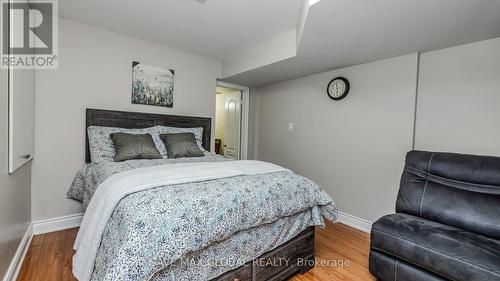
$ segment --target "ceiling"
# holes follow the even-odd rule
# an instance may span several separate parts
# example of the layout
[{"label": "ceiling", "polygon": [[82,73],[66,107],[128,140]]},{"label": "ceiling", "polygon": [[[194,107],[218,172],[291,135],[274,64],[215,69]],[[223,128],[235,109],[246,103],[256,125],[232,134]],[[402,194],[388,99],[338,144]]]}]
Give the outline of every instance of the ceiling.
[{"label": "ceiling", "polygon": [[360,64],[396,56],[439,49],[492,38],[500,36],[500,0],[379,0],[375,1],[365,0],[323,0],[310,8],[305,25],[301,42],[295,57],[239,74],[225,79],[228,82],[245,85],[261,85],[333,69]]},{"label": "ceiling", "polygon": [[208,0],[204,3],[194,0],[150,0],[146,1],[134,0],[64,0],[59,2],[59,16],[149,41],[223,61],[232,53],[248,46],[261,44],[296,28],[301,0]]},{"label": "ceiling", "polygon": [[[224,81],[249,86],[261,85],[338,68],[374,61],[395,56],[444,48],[500,36],[500,0],[323,0],[309,7],[306,0],[208,0],[204,3],[194,0],[152,0],[148,1],[126,0],[59,0],[60,16],[117,32],[219,60],[222,64],[223,73],[230,73],[231,77],[222,77]],[[286,55],[280,56],[279,52],[286,49]],[[295,33],[300,44],[296,44]],[[307,15],[304,21],[301,15]]]}]

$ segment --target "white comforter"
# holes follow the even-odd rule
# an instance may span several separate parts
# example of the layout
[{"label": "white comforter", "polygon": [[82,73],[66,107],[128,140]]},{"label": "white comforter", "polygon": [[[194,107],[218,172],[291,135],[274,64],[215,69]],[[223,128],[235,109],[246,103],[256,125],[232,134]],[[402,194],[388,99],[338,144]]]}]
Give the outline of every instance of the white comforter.
[{"label": "white comforter", "polygon": [[246,161],[239,161],[198,163],[173,164],[141,168],[116,174],[104,181],[98,188],[92,198],[87,209],[74,246],[76,253],[73,258],[73,273],[78,280],[83,281],[90,280],[93,271],[95,259],[99,248],[104,230],[117,204],[127,195],[144,190],[162,186],[203,181],[240,176],[262,174],[286,171],[289,170],[267,162],[244,160]]}]

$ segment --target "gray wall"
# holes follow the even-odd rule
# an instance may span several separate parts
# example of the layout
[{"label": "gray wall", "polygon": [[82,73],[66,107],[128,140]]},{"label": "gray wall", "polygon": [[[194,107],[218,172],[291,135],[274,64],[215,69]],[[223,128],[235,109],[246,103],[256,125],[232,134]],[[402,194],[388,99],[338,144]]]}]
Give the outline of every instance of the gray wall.
[{"label": "gray wall", "polygon": [[[257,126],[254,136],[257,143],[257,158],[282,165],[317,182],[335,199],[341,211],[367,219],[373,220],[393,210],[405,153],[412,148],[412,140],[417,69],[417,54],[405,56],[327,72],[260,87],[254,91],[252,101],[258,102],[257,118]],[[346,76],[351,84],[351,91],[343,101],[333,101],[326,95],[326,85],[335,76]],[[287,129],[289,121],[294,123],[294,131],[290,133]]]},{"label": "gray wall", "polygon": [[[420,54],[419,64],[416,55],[404,56],[277,83],[253,89],[251,100],[253,104],[252,131],[249,147],[254,157],[284,165],[317,182],[336,200],[341,211],[372,221],[387,213],[393,213],[405,152],[412,149],[412,138],[415,137],[415,149],[494,155],[500,155],[500,38]],[[345,100],[338,102],[329,100],[326,94],[326,86],[329,80],[338,75],[345,75],[351,82],[352,90]],[[295,128],[294,132],[287,132],[287,124],[294,120]],[[416,121],[414,126],[415,101],[416,105]]]},{"label": "gray wall", "polygon": [[[65,195],[76,173],[84,165],[85,109],[89,107],[107,109],[211,117],[215,117],[215,95],[216,79],[220,74],[221,62],[118,34],[65,19],[59,19],[59,48],[60,54],[59,69],[48,71],[37,71],[35,81],[35,152],[36,158],[33,163],[32,184],[33,201],[32,208],[33,220],[37,220],[81,213],[81,204],[69,199]],[[131,104],[131,65],[133,60],[175,70],[174,95],[174,107],[170,108]]]},{"label": "gray wall", "polygon": [[25,233],[31,221],[30,204],[30,190],[31,164],[27,164],[20,168],[13,175],[8,175],[8,116],[7,71],[0,69],[0,139],[0,231],[0,279],[2,279],[19,245],[21,239]]},{"label": "gray wall", "polygon": [[416,148],[419,149],[493,155],[500,156],[500,38],[421,54],[420,65],[418,104],[416,134]]}]

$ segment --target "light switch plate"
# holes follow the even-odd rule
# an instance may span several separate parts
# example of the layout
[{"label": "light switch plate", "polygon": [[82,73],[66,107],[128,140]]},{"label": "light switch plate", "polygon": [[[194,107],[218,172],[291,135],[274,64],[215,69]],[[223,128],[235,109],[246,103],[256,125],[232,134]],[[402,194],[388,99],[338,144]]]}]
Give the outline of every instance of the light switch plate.
[{"label": "light switch plate", "polygon": [[293,131],[294,127],[294,126],[293,122],[289,122],[288,125],[288,131],[291,132]]}]

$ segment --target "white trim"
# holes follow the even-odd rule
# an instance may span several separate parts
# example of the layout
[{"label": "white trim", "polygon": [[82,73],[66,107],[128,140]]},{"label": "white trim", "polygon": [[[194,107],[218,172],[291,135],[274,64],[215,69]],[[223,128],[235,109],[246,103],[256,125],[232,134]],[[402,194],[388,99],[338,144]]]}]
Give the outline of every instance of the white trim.
[{"label": "white trim", "polygon": [[30,224],[29,225],[21,241],[11,262],[4,276],[3,281],[12,281],[16,280],[20,270],[23,262],[32,240],[33,236],[46,233],[77,227],[80,226],[81,222],[83,218],[83,214],[76,214],[72,215],[49,219],[36,221]]},{"label": "white trim", "polygon": [[242,90],[242,96],[243,100],[242,105],[242,128],[241,132],[242,132],[241,136],[242,136],[240,153],[242,161],[248,159],[248,150],[249,128],[249,123],[250,99],[249,88],[245,88],[247,89]]},{"label": "white trim", "polygon": [[343,212],[338,211],[338,221],[341,223],[357,229],[367,233],[370,233],[372,225],[372,222],[369,221]]},{"label": "white trim", "polygon": [[[83,218],[83,214],[76,214],[72,215],[49,219],[44,220],[34,221],[32,227],[30,224],[30,231],[33,235],[37,235],[76,227],[79,227]],[[338,221],[343,224],[347,225],[362,231],[369,233],[371,230],[372,222],[355,216],[344,212],[338,211]]]},{"label": "white trim", "polygon": [[240,152],[240,160],[248,160],[248,154],[249,122],[250,95],[250,89],[247,87],[225,82],[221,81],[217,81],[217,86],[225,87],[230,88],[241,90],[242,94],[242,104],[241,113],[242,117],[241,119]]},{"label": "white trim", "polygon": [[16,280],[20,270],[26,254],[32,239],[33,235],[32,224],[30,224],[27,229],[23,237],[20,242],[15,254],[11,261],[11,262],[4,276],[3,281],[12,281]]},{"label": "white trim", "polygon": [[57,231],[77,227],[79,227],[83,218],[83,214],[76,214],[72,215],[42,220],[33,222],[33,231],[34,235],[37,235]]},{"label": "white trim", "polygon": [[13,107],[14,109],[13,100],[13,84],[12,77],[13,73],[12,72],[13,70],[9,67],[8,72],[7,70],[8,76],[8,82],[7,80],[8,88],[8,154],[9,164],[8,173],[11,174],[17,169],[14,169],[14,160],[13,154],[14,150],[13,143],[14,143],[13,138],[13,130],[14,126],[13,121]]}]

